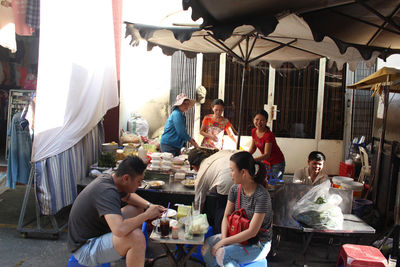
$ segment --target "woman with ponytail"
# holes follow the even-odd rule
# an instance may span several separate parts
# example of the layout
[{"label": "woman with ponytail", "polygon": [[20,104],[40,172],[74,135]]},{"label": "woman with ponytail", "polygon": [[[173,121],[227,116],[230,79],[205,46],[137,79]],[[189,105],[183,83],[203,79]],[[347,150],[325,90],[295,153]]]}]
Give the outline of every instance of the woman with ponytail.
[{"label": "woman with ponytail", "polygon": [[[203,258],[208,266],[237,266],[259,260],[266,257],[270,250],[272,234],[272,210],[271,199],[266,187],[266,183],[265,179],[266,171],[263,163],[255,160],[249,152],[243,151],[231,155],[230,162],[231,174],[234,184],[230,190],[223,220],[221,226],[221,234],[208,237],[202,249]],[[249,228],[233,236],[228,236],[228,216],[232,214],[239,207],[238,198],[238,193],[240,193],[240,207],[244,209],[250,222]],[[239,244],[247,240],[249,244],[245,245]]]}]

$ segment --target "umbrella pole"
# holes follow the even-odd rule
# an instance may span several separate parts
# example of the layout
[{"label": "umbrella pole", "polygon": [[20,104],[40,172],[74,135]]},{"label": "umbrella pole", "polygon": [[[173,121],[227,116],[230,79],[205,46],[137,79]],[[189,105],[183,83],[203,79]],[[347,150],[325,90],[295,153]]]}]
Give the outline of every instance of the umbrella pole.
[{"label": "umbrella pole", "polygon": [[[381,162],[384,145],[385,134],[387,118],[388,103],[389,93],[389,85],[385,85],[383,93],[384,93],[384,104],[383,115],[382,128],[380,136],[377,159],[376,164],[374,175],[371,177],[370,186],[365,197],[365,200],[367,197],[371,190],[374,185],[377,185],[381,168]],[[376,193],[373,198],[373,203],[376,203]],[[389,81],[389,75],[386,80]]]},{"label": "umbrella pole", "polygon": [[238,134],[237,147],[238,151],[240,147],[241,129],[242,119],[243,101],[243,96],[244,86],[246,71],[248,64],[249,63],[245,62],[242,74],[242,78],[240,96],[239,113],[239,119]]}]

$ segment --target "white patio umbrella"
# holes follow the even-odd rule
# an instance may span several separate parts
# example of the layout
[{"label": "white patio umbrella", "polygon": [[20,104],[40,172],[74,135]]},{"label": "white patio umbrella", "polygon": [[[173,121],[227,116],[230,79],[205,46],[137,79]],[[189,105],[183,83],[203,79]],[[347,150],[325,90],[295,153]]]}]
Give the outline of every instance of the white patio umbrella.
[{"label": "white patio umbrella", "polygon": [[[354,69],[359,61],[364,59],[357,49],[350,47],[342,54],[333,40],[328,37],[323,38],[322,42],[316,42],[308,25],[303,19],[294,14],[290,14],[277,20],[273,17],[263,17],[262,21],[258,21],[257,26],[243,25],[238,27],[224,40],[216,38],[213,32],[204,29],[189,27],[159,27],[127,22],[126,35],[132,37],[131,44],[136,45],[141,39],[147,41],[149,51],[155,46],[159,46],[165,54],[170,55],[179,50],[184,52],[189,57],[194,57],[196,53],[220,53],[225,52],[244,65],[241,86],[241,100],[239,114],[239,119],[242,115],[243,90],[246,79],[246,73],[248,65],[255,65],[263,60],[274,67],[278,67],[285,62],[292,62],[297,68],[305,67],[309,62],[322,57],[328,57],[331,63],[335,62],[340,69],[345,62],[350,63],[350,68]],[[370,59],[372,63],[380,53],[375,52]],[[240,134],[239,134],[237,147],[240,147]],[[241,128],[241,120],[239,120],[239,132]]]}]

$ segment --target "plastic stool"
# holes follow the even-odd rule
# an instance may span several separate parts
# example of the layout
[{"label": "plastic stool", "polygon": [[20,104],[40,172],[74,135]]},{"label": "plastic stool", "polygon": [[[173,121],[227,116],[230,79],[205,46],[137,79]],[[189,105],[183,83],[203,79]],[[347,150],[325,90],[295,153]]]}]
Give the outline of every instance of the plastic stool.
[{"label": "plastic stool", "polygon": [[[86,267],[84,266],[79,264],[79,263],[74,256],[75,255],[71,255],[71,256],[68,261],[68,267]],[[95,267],[110,267],[110,263],[106,263],[102,264]]]},{"label": "plastic stool", "polygon": [[379,249],[371,246],[358,245],[352,244],[344,244],[340,249],[338,258],[337,262],[337,266],[341,266],[348,267],[346,266],[359,267],[363,266],[372,267],[384,267],[388,266],[388,262],[386,258],[382,254]]},{"label": "plastic stool", "polygon": [[266,258],[263,258],[263,259],[253,262],[245,264],[241,264],[238,266],[243,267],[265,267],[267,266],[267,262]]},{"label": "plastic stool", "polygon": [[143,221],[142,228],[142,232],[145,238],[146,242],[146,253],[148,249],[148,232],[147,228],[148,226],[146,220],[144,223]]}]

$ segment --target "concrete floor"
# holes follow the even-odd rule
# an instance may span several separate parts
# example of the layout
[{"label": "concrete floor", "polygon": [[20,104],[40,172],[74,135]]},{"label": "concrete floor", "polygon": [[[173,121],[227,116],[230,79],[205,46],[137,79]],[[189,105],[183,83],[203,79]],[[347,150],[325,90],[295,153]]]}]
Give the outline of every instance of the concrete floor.
[{"label": "concrete floor", "polygon": [[[58,239],[46,239],[41,236],[36,236],[29,234],[27,238],[22,237],[20,233],[16,230],[20,211],[26,187],[23,185],[18,185],[16,190],[8,191],[0,195],[0,267],[52,266],[66,266],[71,253],[67,249],[66,241],[67,235],[65,230],[61,232]],[[350,237],[334,237],[332,246],[328,244],[329,238],[325,237],[315,238],[307,251],[305,259],[302,254],[303,247],[303,238],[302,234],[294,231],[281,230],[282,238],[275,254],[271,252],[268,258],[268,265],[273,267],[276,266],[312,266],[321,267],[336,266],[336,261],[339,249],[342,243],[353,243],[357,241]],[[148,254],[151,258],[164,252],[159,245],[150,241]],[[26,218],[33,218],[35,210],[33,195],[32,193],[28,205]],[[166,257],[155,262],[154,267],[161,267],[172,266]],[[367,244],[377,237],[371,236],[360,240],[361,244]],[[112,263],[112,266],[121,267],[126,265],[123,259],[119,261]],[[187,266],[197,267],[202,265],[190,260]],[[60,221],[67,219],[62,216],[59,216]]]}]

